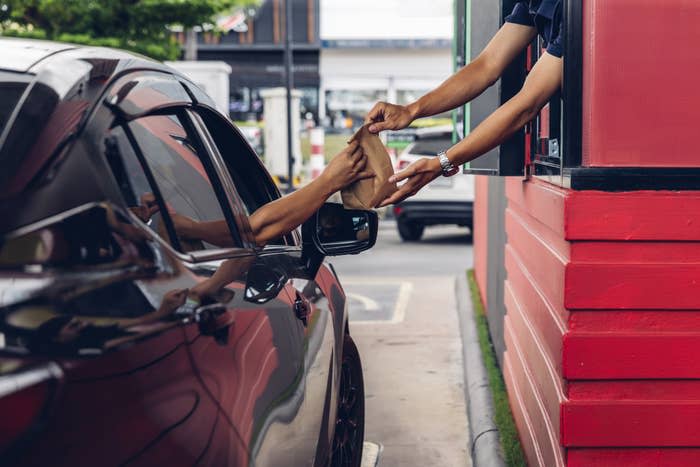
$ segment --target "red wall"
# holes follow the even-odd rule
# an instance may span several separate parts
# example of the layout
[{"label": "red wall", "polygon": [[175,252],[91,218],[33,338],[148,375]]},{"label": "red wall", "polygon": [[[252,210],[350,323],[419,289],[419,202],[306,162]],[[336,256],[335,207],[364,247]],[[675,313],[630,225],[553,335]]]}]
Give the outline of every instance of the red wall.
[{"label": "red wall", "polygon": [[488,234],[488,189],[489,177],[485,176],[475,176],[475,191],[474,214],[473,224],[474,228],[473,235],[473,251],[474,269],[476,278],[484,305],[487,306],[487,288]]},{"label": "red wall", "polygon": [[538,181],[511,180],[507,183],[508,196],[505,299],[507,311],[505,324],[506,346],[504,373],[515,417],[530,465],[610,466],[643,465],[676,466],[700,465],[700,256],[700,192],[643,192],[609,193],[564,190]]},{"label": "red wall", "polygon": [[588,166],[700,167],[700,159],[697,155],[697,123],[700,119],[700,94],[698,90],[698,76],[700,72],[700,55],[696,48],[700,41],[700,0],[582,0],[584,9],[584,33],[583,80],[584,84],[583,127],[583,162]]}]

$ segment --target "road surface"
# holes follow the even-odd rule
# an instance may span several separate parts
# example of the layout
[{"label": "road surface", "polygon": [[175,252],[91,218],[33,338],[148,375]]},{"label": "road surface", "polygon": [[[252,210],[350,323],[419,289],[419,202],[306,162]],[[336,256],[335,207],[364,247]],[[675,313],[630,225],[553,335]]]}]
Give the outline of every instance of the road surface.
[{"label": "road surface", "polygon": [[366,440],[383,446],[379,459],[379,467],[471,466],[467,450],[468,430],[463,386],[464,382],[460,335],[454,295],[454,280],[472,266],[472,248],[467,229],[452,227],[427,228],[422,242],[406,244],[399,239],[394,221],[381,221],[378,243],[373,249],[358,256],[330,258],[350,299],[351,332],[359,348],[363,360],[366,394]]}]

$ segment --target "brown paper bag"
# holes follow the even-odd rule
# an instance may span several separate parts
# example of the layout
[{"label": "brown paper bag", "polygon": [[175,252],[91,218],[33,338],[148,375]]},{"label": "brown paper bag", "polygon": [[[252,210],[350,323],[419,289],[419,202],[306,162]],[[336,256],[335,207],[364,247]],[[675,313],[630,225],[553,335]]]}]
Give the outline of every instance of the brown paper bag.
[{"label": "brown paper bag", "polygon": [[388,178],[394,174],[390,158],[383,144],[378,136],[369,132],[368,125],[364,125],[353,135],[350,141],[358,140],[367,158],[367,165],[365,170],[374,173],[375,177],[358,181],[341,191],[343,205],[348,209],[358,209],[367,210],[375,208],[386,198],[397,190],[396,185],[388,182]]}]

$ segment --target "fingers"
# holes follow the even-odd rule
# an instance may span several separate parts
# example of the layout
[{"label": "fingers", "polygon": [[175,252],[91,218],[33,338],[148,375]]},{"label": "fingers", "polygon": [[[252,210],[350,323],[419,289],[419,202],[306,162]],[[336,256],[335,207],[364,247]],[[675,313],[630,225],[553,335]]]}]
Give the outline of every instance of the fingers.
[{"label": "fingers", "polygon": [[366,155],[362,154],[361,156],[357,158],[353,165],[353,169],[358,172],[364,171],[367,165],[367,159]]},{"label": "fingers", "polygon": [[393,129],[393,124],[392,126],[389,122],[383,121],[382,122],[378,122],[373,124],[368,127],[368,129],[371,133],[375,133],[375,134],[385,130],[389,130]]},{"label": "fingers", "polygon": [[368,171],[363,171],[361,172],[360,172],[354,177],[355,181],[373,178],[377,175],[376,174],[372,172]]},{"label": "fingers", "polygon": [[365,123],[370,123],[379,120],[383,119],[384,111],[386,104],[383,102],[377,102],[367,115],[366,120],[365,118]]},{"label": "fingers", "polygon": [[348,145],[345,150],[347,153],[351,155],[360,148],[359,142],[356,140],[352,140],[348,142]]},{"label": "fingers", "polygon": [[413,194],[409,191],[404,189],[404,186],[389,197],[384,200],[378,207],[383,207],[394,204],[399,203]]},{"label": "fingers", "polygon": [[416,174],[416,170],[414,166],[410,166],[405,169],[391,176],[388,180],[391,183],[397,183],[401,181],[405,180],[412,176]]}]

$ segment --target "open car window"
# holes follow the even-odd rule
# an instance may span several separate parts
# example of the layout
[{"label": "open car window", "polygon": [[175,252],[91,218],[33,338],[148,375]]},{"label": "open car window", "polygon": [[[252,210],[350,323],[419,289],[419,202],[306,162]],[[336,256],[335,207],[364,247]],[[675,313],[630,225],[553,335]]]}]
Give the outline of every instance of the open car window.
[{"label": "open car window", "polygon": [[216,193],[216,180],[208,168],[197,140],[192,137],[180,116],[173,114],[145,116],[109,130],[107,157],[129,209],[159,235],[169,241],[173,247],[183,252],[234,247],[239,246],[230,228]]},{"label": "open car window", "polygon": [[[281,197],[279,191],[264,168],[259,158],[246,142],[244,137],[234,129],[230,123],[214,112],[206,109],[199,109],[198,112],[217,149],[225,163],[237,191],[249,216],[266,204]],[[299,245],[293,233],[272,241],[268,243],[272,245]]]}]

